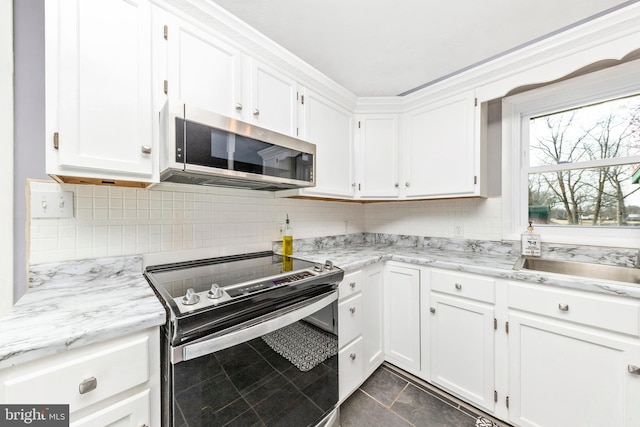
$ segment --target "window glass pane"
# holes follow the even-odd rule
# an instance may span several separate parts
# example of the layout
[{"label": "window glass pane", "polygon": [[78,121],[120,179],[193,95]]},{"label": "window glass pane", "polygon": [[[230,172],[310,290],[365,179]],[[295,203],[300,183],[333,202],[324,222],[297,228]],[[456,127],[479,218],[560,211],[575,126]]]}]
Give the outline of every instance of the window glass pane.
[{"label": "window glass pane", "polygon": [[632,182],[634,176],[639,177],[638,165],[621,165],[600,168],[580,169],[547,173],[532,173],[528,174],[529,212],[529,220],[539,224],[594,226],[592,227],[610,226],[615,227],[640,226],[640,184]]},{"label": "window glass pane", "polygon": [[529,166],[533,167],[590,161],[608,158],[620,158],[640,154],[640,95],[632,96],[538,117],[530,119],[529,152]]}]

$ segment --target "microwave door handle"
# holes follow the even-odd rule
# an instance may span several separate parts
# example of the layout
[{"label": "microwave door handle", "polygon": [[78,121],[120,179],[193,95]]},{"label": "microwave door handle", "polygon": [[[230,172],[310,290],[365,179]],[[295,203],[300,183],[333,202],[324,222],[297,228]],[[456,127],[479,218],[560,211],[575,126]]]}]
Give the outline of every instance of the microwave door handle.
[{"label": "microwave door handle", "polygon": [[174,364],[182,361],[186,361],[243,343],[259,337],[296,322],[322,309],[337,300],[337,291],[334,290],[327,294],[316,297],[306,301],[292,310],[290,308],[277,311],[271,314],[268,319],[262,319],[253,325],[214,337],[195,342],[174,347],[171,351],[171,362]]}]

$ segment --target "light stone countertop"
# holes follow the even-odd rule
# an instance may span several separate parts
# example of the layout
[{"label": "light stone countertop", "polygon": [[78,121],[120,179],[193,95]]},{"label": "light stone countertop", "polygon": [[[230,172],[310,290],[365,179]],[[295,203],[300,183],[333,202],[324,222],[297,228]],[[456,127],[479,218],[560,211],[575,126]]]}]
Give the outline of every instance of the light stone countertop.
[{"label": "light stone countertop", "polygon": [[138,256],[105,258],[37,265],[30,268],[30,289],[15,305],[10,311],[0,318],[0,369],[86,345],[122,336],[137,331],[164,324],[167,313],[142,274],[142,258]]},{"label": "light stone countertop", "polygon": [[[474,250],[465,250],[445,244],[438,247],[421,246],[410,247],[389,243],[352,242],[345,245],[328,245],[316,244],[300,245],[294,252],[294,257],[322,263],[326,260],[330,260],[346,272],[358,270],[369,265],[389,260],[421,266],[446,269],[460,272],[490,276],[495,278],[521,282],[535,283],[557,287],[574,289],[604,294],[640,298],[640,285],[629,284],[620,282],[525,270],[512,270],[518,255],[502,247],[482,248]],[[627,260],[627,254],[604,248],[600,251],[564,251],[555,249],[552,257],[577,261],[612,264],[619,259]],[[279,249],[274,244],[274,250]]]},{"label": "light stone countertop", "polygon": [[[138,256],[94,259],[32,266],[30,273],[30,290],[0,321],[0,369],[89,344],[99,342],[165,323],[166,312],[142,274],[142,258]],[[640,298],[640,286],[618,282],[511,269],[518,256],[511,243],[419,238],[403,236],[373,235],[349,235],[336,237],[296,240],[294,256],[316,262],[332,261],[348,273],[371,265],[389,260],[410,264],[490,276],[495,278],[583,290],[604,294]],[[547,256],[580,261],[627,265],[631,265],[635,251],[604,248],[547,247]],[[279,244],[274,241],[273,250],[278,253]]]}]

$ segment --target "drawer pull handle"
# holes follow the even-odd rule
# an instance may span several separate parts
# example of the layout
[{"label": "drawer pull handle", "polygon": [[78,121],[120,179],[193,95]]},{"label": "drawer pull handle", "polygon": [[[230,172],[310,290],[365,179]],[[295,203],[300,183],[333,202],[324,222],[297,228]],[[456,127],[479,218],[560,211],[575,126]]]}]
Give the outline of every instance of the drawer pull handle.
[{"label": "drawer pull handle", "polygon": [[353,315],[356,311],[356,308],[354,307],[350,307],[349,310]]},{"label": "drawer pull handle", "polygon": [[79,385],[79,393],[81,394],[85,394],[96,389],[97,387],[97,380],[95,377],[91,377],[82,381]]},{"label": "drawer pull handle", "polygon": [[628,365],[628,372],[635,375],[640,375],[640,367],[639,367],[635,365]]},{"label": "drawer pull handle", "polygon": [[558,306],[559,310],[564,311],[569,311],[569,307],[568,304],[560,303]]},{"label": "drawer pull handle", "polygon": [[461,284],[457,283],[455,283],[455,287],[457,290],[461,290],[462,286]]},{"label": "drawer pull handle", "polygon": [[355,289],[356,283],[356,282],[350,282],[349,286],[353,289],[354,287]]},{"label": "drawer pull handle", "polygon": [[143,145],[141,147],[141,152],[144,154],[151,154],[152,150],[152,148],[151,146]]},{"label": "drawer pull handle", "polygon": [[356,355],[355,353],[351,353],[350,356],[351,360],[355,360],[356,359]]},{"label": "drawer pull handle", "polygon": [[436,313],[436,309],[434,307],[430,307],[430,311],[433,315],[434,314]]}]

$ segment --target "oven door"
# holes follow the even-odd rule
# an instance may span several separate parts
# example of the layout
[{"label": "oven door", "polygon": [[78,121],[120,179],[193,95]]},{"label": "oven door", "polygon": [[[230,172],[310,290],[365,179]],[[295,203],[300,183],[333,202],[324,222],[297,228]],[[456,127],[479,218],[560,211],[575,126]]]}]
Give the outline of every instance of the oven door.
[{"label": "oven door", "polygon": [[[332,291],[226,331],[171,349],[170,378],[171,403],[170,414],[165,413],[173,426],[258,425],[314,426],[320,424],[336,409],[338,400],[337,331],[337,291]],[[327,321],[327,316],[333,316],[334,321]]]}]

